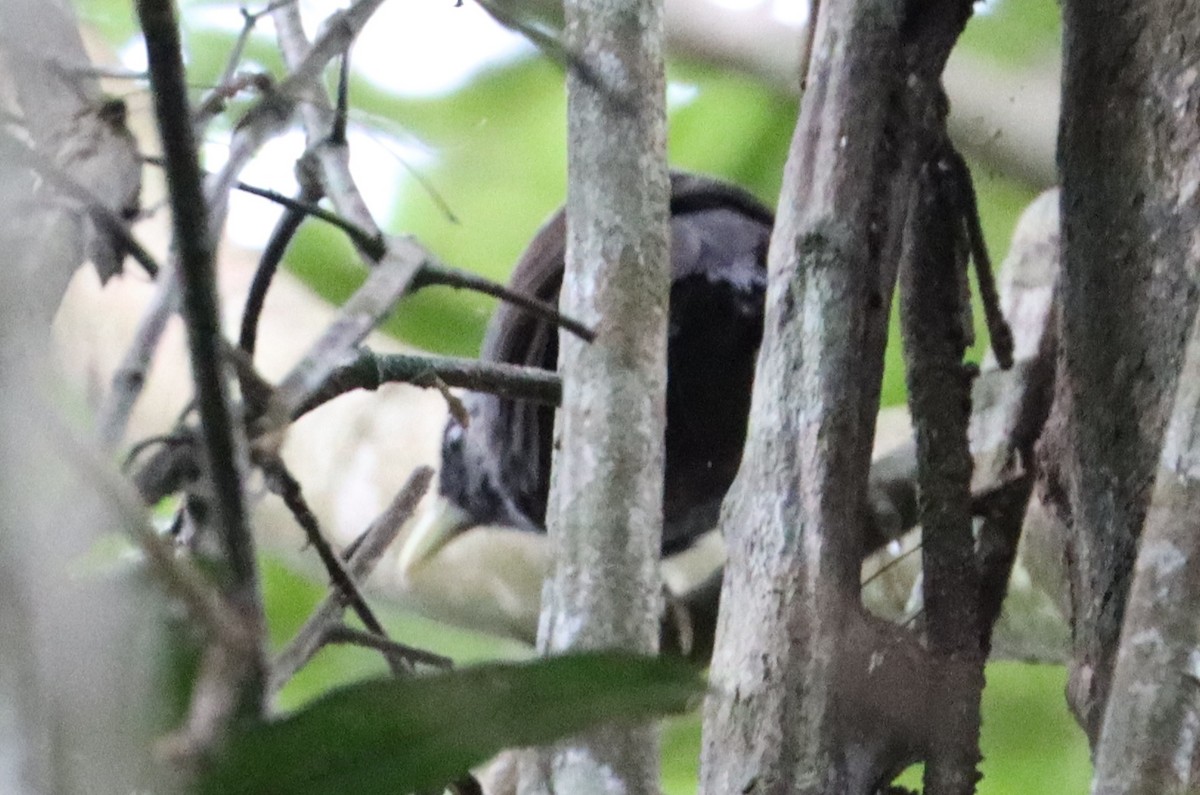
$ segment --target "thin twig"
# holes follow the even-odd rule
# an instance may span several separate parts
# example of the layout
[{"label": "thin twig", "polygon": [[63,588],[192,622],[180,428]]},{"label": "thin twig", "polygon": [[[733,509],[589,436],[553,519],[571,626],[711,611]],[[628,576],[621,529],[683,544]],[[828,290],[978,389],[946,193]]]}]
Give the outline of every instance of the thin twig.
[{"label": "thin twig", "polygon": [[460,289],[469,289],[493,296],[524,310],[536,318],[548,321],[556,326],[567,330],[587,342],[595,340],[595,332],[583,323],[563,315],[554,307],[543,301],[514,291],[504,286],[473,273],[431,262],[423,266],[416,285],[417,289],[429,285],[437,285]]},{"label": "thin twig", "polygon": [[413,663],[423,664],[442,669],[450,669],[454,664],[450,658],[378,635],[362,631],[342,624],[329,628],[325,634],[325,644],[347,644],[360,646],[381,651],[387,656],[404,658]]},{"label": "thin twig", "polygon": [[992,264],[982,229],[972,176],[965,161],[952,144],[947,144],[945,157],[950,167],[950,178],[956,185],[958,198],[975,268],[991,346],[1001,368],[1007,370],[1013,366],[1014,348],[1013,334],[1002,312]]},{"label": "thin twig", "polygon": [[154,293],[146,307],[130,344],[112,377],[112,385],[98,413],[97,421],[98,437],[106,449],[115,449],[124,436],[131,414],[144,385],[158,344],[177,305],[178,296],[176,268],[170,265],[156,283]]},{"label": "thin twig", "polygon": [[449,386],[490,393],[510,398],[557,406],[561,398],[561,381],[557,373],[537,368],[499,363],[487,363],[474,359],[403,354],[380,354],[368,349],[360,349],[354,360],[340,367],[329,376],[323,388],[297,411],[295,418],[340,395],[355,389],[374,390],[387,383],[401,382],[423,387],[433,387],[435,377]]},{"label": "thin twig", "polygon": [[347,132],[349,97],[349,78],[350,68],[349,49],[342,56],[339,70],[334,121],[327,140],[333,146],[344,146],[348,144]]},{"label": "thin twig", "polygon": [[353,610],[368,630],[377,635],[384,635],[385,631],[342,562],[322,533],[317,519],[304,497],[300,484],[277,457],[259,456],[255,463],[263,470],[270,488],[281,498],[305,533],[307,541],[316,551],[326,569],[331,581],[346,606]]},{"label": "thin twig", "polygon": [[380,236],[374,235],[339,215],[317,205],[311,195],[302,193],[301,198],[292,199],[273,190],[261,188],[239,181],[236,186],[238,190],[267,199],[293,211],[322,220],[336,227],[348,236],[354,244],[360,248],[374,261],[381,259],[386,252],[384,241]]},{"label": "thin twig", "polygon": [[183,317],[187,326],[191,361],[217,524],[234,581],[232,593],[236,602],[253,611],[258,599],[256,563],[244,505],[236,438],[237,429],[231,414],[219,343],[221,333],[213,263],[214,243],[193,132],[178,28],[172,4],[166,0],[138,0],[137,9],[145,38],[151,83],[167,173],[175,247],[178,252]]},{"label": "thin twig", "polygon": [[[238,346],[252,358],[255,351],[259,320],[265,303],[267,293],[284,254],[307,215],[305,210],[285,205],[285,210],[277,222],[263,251],[247,294],[246,302],[243,311]],[[296,202],[311,203],[315,197],[302,185]]]},{"label": "thin twig", "polygon": [[[386,509],[369,527],[347,561],[347,568],[351,576],[362,581],[366,580],[386,550],[395,539],[404,523],[411,517],[432,480],[433,470],[427,467],[416,469]],[[305,623],[271,665],[267,687],[268,694],[276,694],[320,648],[329,627],[341,622],[344,606],[336,594],[329,594],[313,611]]]}]

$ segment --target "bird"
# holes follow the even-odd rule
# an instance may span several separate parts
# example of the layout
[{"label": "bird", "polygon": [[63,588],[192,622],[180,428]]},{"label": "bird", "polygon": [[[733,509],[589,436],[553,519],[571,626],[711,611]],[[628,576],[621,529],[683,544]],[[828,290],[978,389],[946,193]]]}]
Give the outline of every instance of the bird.
[{"label": "bird", "polygon": [[[746,432],[757,353],[761,342],[767,277],[766,260],[774,213],[750,193],[730,183],[705,176],[676,172],[671,175],[670,220],[671,279],[668,336],[662,554],[666,563],[681,558],[714,531],[723,497],[738,471]],[[462,399],[469,421],[448,420],[443,435],[437,499],[417,517],[399,552],[399,571],[412,572],[441,551],[455,537],[481,527],[501,527],[544,534],[553,441],[554,407],[473,391]],[[481,361],[557,369],[558,331],[550,321],[524,313],[519,307],[501,303],[489,321],[480,354]],[[556,305],[565,267],[566,219],[561,209],[539,230],[512,271],[510,289]],[[692,578],[707,593],[716,567]]]}]

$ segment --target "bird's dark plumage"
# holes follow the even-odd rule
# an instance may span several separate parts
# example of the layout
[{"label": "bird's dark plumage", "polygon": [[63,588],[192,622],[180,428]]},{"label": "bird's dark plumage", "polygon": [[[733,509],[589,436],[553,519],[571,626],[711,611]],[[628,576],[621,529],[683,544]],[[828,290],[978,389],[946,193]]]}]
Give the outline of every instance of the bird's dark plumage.
[{"label": "bird's dark plumage", "polygon": [[[731,185],[703,177],[679,174],[672,175],[671,224],[672,283],[670,299],[663,553],[678,551],[715,526],[720,503],[737,470],[745,435],[756,356],[761,339],[766,278],[765,258],[773,219],[771,211],[747,193]],[[553,408],[473,392],[465,400],[472,422],[464,429],[451,419],[444,436],[440,491],[475,524],[499,524],[539,531],[544,525],[549,486],[553,424]],[[556,369],[559,333],[553,325],[509,305],[501,305],[491,319],[481,354],[483,360]],[[564,270],[566,218],[561,210],[541,229],[517,265],[511,280],[512,289],[556,304]]]}]

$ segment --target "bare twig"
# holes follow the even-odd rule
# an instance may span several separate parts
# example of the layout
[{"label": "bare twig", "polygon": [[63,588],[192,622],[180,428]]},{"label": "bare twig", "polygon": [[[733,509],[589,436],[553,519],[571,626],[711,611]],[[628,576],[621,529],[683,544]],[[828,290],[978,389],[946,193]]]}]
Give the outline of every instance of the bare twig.
[{"label": "bare twig", "polygon": [[384,635],[385,631],[371,609],[340,558],[321,532],[318,520],[305,499],[300,484],[277,457],[259,456],[256,462],[265,474],[270,488],[281,498],[305,533],[307,541],[318,553],[333,585],[337,590],[343,603],[353,610],[368,630],[377,635]]},{"label": "bare twig", "polygon": [[[247,294],[239,337],[239,347],[252,358],[255,350],[259,321],[270,285],[286,250],[295,234],[308,214],[306,210],[285,205],[285,210],[277,222],[263,251]],[[297,203],[310,204],[319,197],[303,184],[298,195]]]},{"label": "bare twig", "polygon": [[342,624],[330,628],[325,634],[325,644],[350,644],[381,651],[389,658],[401,658],[413,663],[423,664],[442,669],[452,668],[453,663],[450,658],[374,634],[358,630]]},{"label": "bare twig", "polygon": [[301,197],[297,199],[292,199],[273,190],[260,188],[240,181],[236,184],[238,190],[270,200],[290,210],[296,211],[303,215],[317,218],[334,226],[346,234],[354,244],[364,251],[373,261],[377,261],[383,257],[386,252],[385,244],[381,236],[371,234],[344,218],[315,204],[315,197],[320,195],[315,192],[302,192]]},{"label": "bare twig", "polygon": [[347,145],[347,127],[349,111],[349,83],[350,65],[349,50],[342,55],[338,78],[334,121],[328,137],[328,143],[337,146]]},{"label": "bare twig", "polygon": [[963,219],[966,235],[970,245],[972,259],[974,263],[992,349],[1002,369],[1007,369],[1013,366],[1013,334],[1000,308],[1000,303],[992,264],[981,226],[976,195],[970,171],[965,161],[953,145],[947,145],[944,156],[949,168],[948,177],[957,186],[957,200]]},{"label": "bare twig", "polygon": [[[384,552],[397,536],[402,526],[411,516],[434,476],[431,468],[424,467],[416,469],[387,508],[371,525],[363,535],[362,540],[354,545],[346,565],[350,575],[359,580],[366,580]],[[344,606],[336,595],[330,594],[314,610],[309,618],[271,665],[267,688],[269,694],[276,694],[320,648],[330,627],[340,623]]]},{"label": "bare twig", "polygon": [[401,382],[424,387],[434,387],[433,378],[439,379],[446,385],[549,405],[558,405],[561,398],[561,381],[556,373],[536,368],[498,363],[486,363],[473,359],[402,354],[381,354],[361,348],[355,359],[341,366],[330,375],[323,388],[302,405],[295,416],[299,416],[340,395],[355,389],[374,390],[386,383]]},{"label": "bare twig", "polygon": [[106,448],[113,449],[121,442],[134,407],[144,385],[155,351],[169,320],[176,310],[178,298],[178,286],[175,267],[171,264],[156,282],[154,294],[147,305],[130,344],[112,377],[112,385],[98,413],[97,423],[99,440]]},{"label": "bare twig", "polygon": [[257,578],[252,541],[246,519],[236,441],[227,388],[222,371],[218,301],[215,288],[214,245],[192,126],[178,28],[172,5],[164,0],[142,0],[136,5],[145,36],[152,89],[167,171],[175,245],[178,252],[183,315],[188,328],[189,347],[217,523],[234,580],[233,599],[257,614]]},{"label": "bare twig", "polygon": [[595,332],[584,324],[560,313],[557,309],[543,301],[520,293],[473,273],[453,268],[431,261],[424,265],[417,279],[417,288],[434,284],[460,289],[469,289],[493,296],[521,308],[534,317],[544,320],[569,331],[586,342],[592,342],[595,338]]}]

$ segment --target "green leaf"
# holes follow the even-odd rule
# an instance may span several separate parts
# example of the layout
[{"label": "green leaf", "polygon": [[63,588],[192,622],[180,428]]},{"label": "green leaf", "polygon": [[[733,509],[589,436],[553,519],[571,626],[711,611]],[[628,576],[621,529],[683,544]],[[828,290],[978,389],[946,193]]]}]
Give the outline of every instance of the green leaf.
[{"label": "green leaf", "polygon": [[402,793],[438,788],[506,747],[542,745],[602,723],[644,720],[662,714],[683,712],[704,689],[698,669],[680,660],[607,652],[563,656],[516,664],[490,664],[422,678],[368,681],[336,691],[277,723],[257,725],[236,737],[201,782],[200,792],[225,795],[238,793],[304,795],[331,793]]}]

